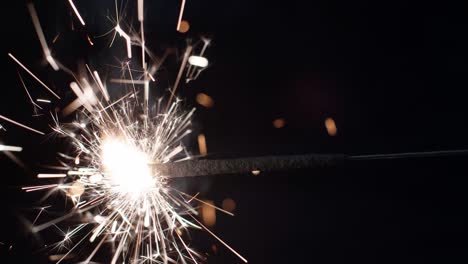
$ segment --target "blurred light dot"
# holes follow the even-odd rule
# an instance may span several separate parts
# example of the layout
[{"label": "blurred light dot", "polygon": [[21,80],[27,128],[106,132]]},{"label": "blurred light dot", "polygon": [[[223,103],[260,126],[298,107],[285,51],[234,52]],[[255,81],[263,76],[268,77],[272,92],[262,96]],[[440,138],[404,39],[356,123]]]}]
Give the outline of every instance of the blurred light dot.
[{"label": "blurred light dot", "polygon": [[206,156],[207,154],[207,150],[206,139],[204,134],[200,134],[198,135],[198,139],[199,151],[201,156]]},{"label": "blurred light dot", "polygon": [[212,98],[208,95],[203,93],[199,93],[196,95],[196,99],[197,103],[207,108],[210,108],[214,106],[214,102]]},{"label": "blurred light dot", "polygon": [[275,119],[273,122],[273,126],[276,128],[283,128],[285,125],[285,119],[281,118],[277,118],[279,119]]},{"label": "blurred light dot", "polygon": [[99,215],[95,215],[97,216],[94,216],[94,220],[95,222],[100,224],[101,223],[105,221],[106,220],[103,216]]},{"label": "blurred light dot", "polygon": [[325,121],[325,126],[327,130],[327,133],[331,136],[335,136],[337,133],[337,128],[335,122],[332,118],[327,118]]},{"label": "blurred light dot", "polygon": [[68,191],[68,195],[73,197],[76,196],[80,196],[84,193],[85,187],[82,183],[78,182],[74,182]]},{"label": "blurred light dot", "polygon": [[253,176],[254,174],[255,176],[260,174],[262,172],[259,170],[253,170],[252,172]]},{"label": "blurred light dot", "polygon": [[201,203],[201,217],[204,224],[209,227],[214,226],[216,222],[216,212],[214,207],[209,205],[214,205],[213,201],[208,200],[204,200],[205,203]]},{"label": "blurred light dot", "polygon": [[236,207],[236,203],[233,199],[227,198],[223,200],[222,204],[222,208],[227,211],[232,213],[235,209]]},{"label": "blurred light dot", "polygon": [[55,262],[62,260],[65,260],[70,259],[76,257],[75,254],[71,253],[72,254],[63,254],[51,255],[48,257],[50,261]]},{"label": "blurred light dot", "polygon": [[199,67],[204,68],[208,66],[208,61],[205,57],[192,55],[192,56],[189,57],[188,61],[191,65]]},{"label": "blurred light dot", "polygon": [[91,175],[89,178],[90,183],[96,183],[101,182],[102,178],[103,178],[101,174],[93,174],[95,175]]},{"label": "blurred light dot", "polygon": [[217,247],[214,243],[211,247],[212,250],[214,254],[217,254]]},{"label": "blurred light dot", "polygon": [[182,20],[180,24],[179,31],[181,33],[185,33],[189,31],[190,27],[190,25],[188,21],[184,20]]}]

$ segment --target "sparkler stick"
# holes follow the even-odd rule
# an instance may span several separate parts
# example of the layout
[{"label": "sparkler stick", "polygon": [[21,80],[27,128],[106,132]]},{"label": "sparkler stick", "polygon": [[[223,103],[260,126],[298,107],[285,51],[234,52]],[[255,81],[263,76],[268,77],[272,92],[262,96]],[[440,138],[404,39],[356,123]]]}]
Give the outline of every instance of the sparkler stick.
[{"label": "sparkler stick", "polygon": [[350,160],[357,160],[355,161],[364,160],[376,160],[391,159],[414,158],[423,158],[438,157],[445,156],[468,155],[468,149],[461,149],[459,150],[446,150],[438,151],[416,152],[393,153],[389,154],[378,154],[360,155],[348,156],[347,158]]},{"label": "sparkler stick", "polygon": [[270,156],[234,159],[218,160],[191,160],[174,163],[160,164],[153,165],[153,169],[159,171],[172,177],[187,177],[200,176],[219,175],[245,173],[255,170],[268,171],[272,171],[294,169],[323,167],[335,165],[338,162],[344,160],[345,155],[310,154],[310,155],[276,156]]},{"label": "sparkler stick", "polygon": [[232,159],[204,160],[190,160],[173,163],[157,164],[153,164],[153,169],[172,176],[173,177],[188,177],[218,175],[223,175],[249,173],[256,170],[263,171],[282,171],[294,169],[308,169],[324,167],[332,167],[341,164],[346,161],[380,160],[385,159],[418,158],[423,158],[458,155],[468,155],[468,149],[464,150],[431,151],[429,152],[413,152],[385,154],[361,155],[329,154],[312,154],[284,156],[270,156]]}]

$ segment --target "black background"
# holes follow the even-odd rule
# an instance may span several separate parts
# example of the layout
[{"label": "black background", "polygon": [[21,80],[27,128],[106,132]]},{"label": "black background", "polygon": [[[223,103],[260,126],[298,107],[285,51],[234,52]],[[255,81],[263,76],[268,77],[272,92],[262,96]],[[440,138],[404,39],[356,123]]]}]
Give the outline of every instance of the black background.
[{"label": "black background", "polygon": [[[338,153],[359,154],[468,148],[468,130],[466,98],[468,63],[468,9],[461,4],[448,2],[410,1],[232,1],[188,0],[184,17],[192,26],[187,36],[175,31],[179,1],[160,0],[146,4],[147,45],[156,49],[173,46],[183,47],[186,37],[210,36],[213,40],[207,54],[211,65],[196,82],[180,88],[180,95],[186,98],[187,105],[195,105],[194,96],[199,92],[210,94],[216,105],[210,109],[200,108],[195,117],[196,131],[206,134],[209,155],[234,157],[273,154],[314,153]],[[186,184],[217,204],[229,196],[237,202],[236,217],[219,216],[214,231],[253,263],[466,263],[467,235],[466,157],[441,157],[436,158],[348,162],[332,168],[209,178],[187,180]],[[39,196],[21,192],[20,187],[34,182],[34,167],[39,161],[48,159],[49,141],[1,121],[9,131],[0,133],[1,143],[24,146],[24,151],[17,156],[31,168],[24,170],[2,154],[0,158],[1,192],[0,263],[48,263],[46,254],[37,250],[38,243],[27,231],[20,219],[30,214]],[[16,74],[17,67],[6,55],[11,52],[34,70],[47,83],[53,83],[65,91],[67,82],[47,69],[24,1],[6,1],[2,3],[0,53],[1,75],[0,114],[44,130],[48,127],[31,117],[31,107]],[[89,47],[67,1],[35,1],[49,43],[58,32],[68,29],[63,41],[52,47],[62,61],[72,66],[75,58],[81,55],[99,56],[105,45]],[[107,13],[113,14],[112,1],[76,0],[93,36],[103,33],[111,24],[102,23]],[[210,253],[209,263],[241,263],[219,244],[217,254]],[[329,137],[323,121],[331,116],[339,127],[337,136]],[[272,120],[284,117],[287,126],[280,129],[273,128]],[[201,245],[208,252],[212,241],[208,238]],[[35,95],[48,95],[37,84]],[[69,31],[72,19],[77,33]],[[129,8],[130,16],[136,17],[135,9]]]}]

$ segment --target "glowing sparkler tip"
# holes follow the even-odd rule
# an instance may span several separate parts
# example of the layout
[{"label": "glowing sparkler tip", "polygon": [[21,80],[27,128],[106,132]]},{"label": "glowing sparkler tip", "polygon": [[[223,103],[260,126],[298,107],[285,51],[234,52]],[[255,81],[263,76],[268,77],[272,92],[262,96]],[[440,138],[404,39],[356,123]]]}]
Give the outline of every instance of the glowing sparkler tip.
[{"label": "glowing sparkler tip", "polygon": [[197,56],[195,56],[193,55],[189,57],[188,61],[191,65],[199,67],[204,68],[208,66],[208,61],[205,57]]},{"label": "glowing sparkler tip", "polygon": [[108,178],[110,178],[116,189],[125,193],[130,193],[133,195],[138,195],[148,189],[154,187],[154,180],[151,174],[151,170],[148,164],[150,162],[146,154],[131,145],[114,139],[103,142],[102,153],[103,164],[105,171],[109,174]]}]

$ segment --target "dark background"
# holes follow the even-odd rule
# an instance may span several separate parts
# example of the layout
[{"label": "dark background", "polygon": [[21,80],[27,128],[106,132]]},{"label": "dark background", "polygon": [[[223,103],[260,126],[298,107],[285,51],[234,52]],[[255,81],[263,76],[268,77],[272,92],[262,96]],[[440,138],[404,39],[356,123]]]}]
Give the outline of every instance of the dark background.
[{"label": "dark background", "polygon": [[[209,155],[231,157],[276,154],[315,153],[337,153],[358,154],[457,149],[468,148],[468,130],[466,98],[468,63],[468,9],[463,4],[423,1],[246,1],[188,0],[184,17],[192,25],[188,34],[177,33],[175,29],[179,8],[179,1],[161,0],[146,4],[146,25],[148,46],[157,49],[174,46],[183,47],[187,37],[210,36],[214,40],[206,53],[211,65],[196,82],[180,87],[180,93],[191,106],[196,93],[203,92],[214,98],[215,106],[210,109],[200,108],[195,117],[195,128],[206,135]],[[236,217],[230,218],[219,215],[214,231],[253,263],[466,263],[467,235],[466,156],[375,161],[347,162],[332,168],[291,171],[187,180],[187,184],[218,204],[229,196],[237,202]],[[37,242],[27,231],[20,219],[30,215],[38,196],[21,192],[19,188],[34,182],[34,167],[40,160],[48,158],[51,143],[38,136],[1,121],[8,131],[0,131],[0,142],[10,145],[21,145],[25,150],[17,156],[31,168],[24,170],[4,155],[0,155],[1,206],[0,247],[0,263],[47,263],[46,253],[37,251]],[[11,52],[36,72],[41,78],[66,92],[69,80],[50,71],[43,63],[41,50],[24,1],[2,2],[0,55],[1,73],[0,114],[45,130],[47,126],[31,117],[31,107],[16,74],[16,66],[6,55]],[[104,44],[90,49],[66,1],[35,1],[48,43],[58,32],[67,31],[52,49],[58,58],[72,66],[76,57],[102,56]],[[104,16],[113,12],[112,1],[75,0],[87,24],[87,29],[94,37],[109,28]],[[209,245],[216,242],[207,239],[200,247],[210,254],[209,263],[241,263],[219,244],[217,254],[210,252]],[[329,136],[324,126],[326,117],[333,117],[339,130],[336,136]],[[287,124],[281,129],[274,128],[271,121],[283,117]],[[36,88],[35,95],[47,95],[32,81]],[[77,32],[69,31],[72,20]],[[191,146],[196,153],[197,144]]]}]

